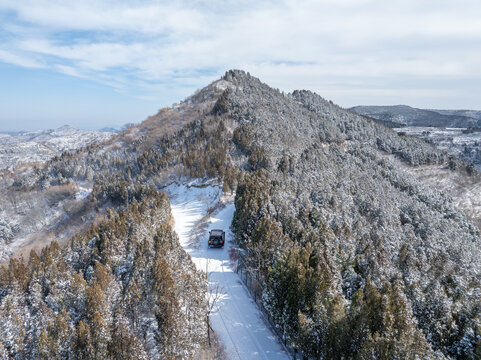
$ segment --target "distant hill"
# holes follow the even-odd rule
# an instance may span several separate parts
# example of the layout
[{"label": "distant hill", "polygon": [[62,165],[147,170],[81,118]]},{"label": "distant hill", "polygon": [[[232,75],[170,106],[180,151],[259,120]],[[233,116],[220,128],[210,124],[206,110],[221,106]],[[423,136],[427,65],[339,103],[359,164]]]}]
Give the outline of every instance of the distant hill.
[{"label": "distant hill", "polygon": [[394,106],[356,106],[349,109],[351,111],[361,115],[388,122],[400,123],[409,126],[423,126],[467,128],[474,127],[481,127],[481,111],[461,110],[428,110],[415,108],[405,105],[396,105]]},{"label": "distant hill", "polygon": [[105,127],[98,130],[100,132],[117,133],[119,133],[122,131],[118,129],[113,127]]},{"label": "distant hill", "polygon": [[435,109],[431,110],[434,111],[444,115],[467,116],[466,117],[477,119],[477,120],[481,120],[481,111],[473,110],[433,110]]},{"label": "distant hill", "polygon": [[45,130],[17,132],[14,133],[10,132],[0,133],[0,169],[16,167],[21,164],[30,163],[38,163],[45,162],[65,151],[74,151],[92,144],[101,142],[110,138],[115,133],[110,131],[99,131],[83,130],[67,125],[58,128]]}]

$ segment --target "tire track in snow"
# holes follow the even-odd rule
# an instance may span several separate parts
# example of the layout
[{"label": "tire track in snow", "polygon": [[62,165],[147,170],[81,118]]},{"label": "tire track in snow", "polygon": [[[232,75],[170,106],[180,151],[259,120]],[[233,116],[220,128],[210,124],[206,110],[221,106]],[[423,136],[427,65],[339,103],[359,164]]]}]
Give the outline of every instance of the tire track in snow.
[{"label": "tire track in snow", "polygon": [[232,343],[238,359],[241,360],[242,358],[237,345],[232,336],[232,335],[228,329],[227,325],[223,316],[222,313],[219,312],[219,317],[220,317],[226,331]]},{"label": "tire track in snow", "polygon": [[[260,345],[256,339],[249,330],[247,332],[251,340],[255,345],[257,349],[257,353],[261,355],[264,360],[269,360],[264,350]],[[235,307],[238,314],[239,318],[243,318],[242,312],[240,310],[236,300],[229,289],[228,287],[227,292],[230,296]],[[226,283],[228,283],[228,281],[225,274],[224,267],[224,262],[221,263],[222,274]]]}]

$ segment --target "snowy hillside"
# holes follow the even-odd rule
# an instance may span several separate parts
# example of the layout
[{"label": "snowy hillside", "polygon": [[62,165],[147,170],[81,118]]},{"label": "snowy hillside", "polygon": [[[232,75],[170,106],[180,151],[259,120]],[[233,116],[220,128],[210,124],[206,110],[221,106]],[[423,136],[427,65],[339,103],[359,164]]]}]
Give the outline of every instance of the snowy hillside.
[{"label": "snowy hillside", "polygon": [[463,128],[447,128],[416,126],[407,126],[400,128],[395,128],[394,130],[401,134],[404,134],[418,137],[435,146],[449,153],[473,163],[475,165],[481,170],[481,128],[476,131]]},{"label": "snowy hillside", "polygon": [[403,105],[396,106],[357,106],[350,109],[351,111],[377,120],[381,122],[386,126],[396,129],[398,133],[416,136],[451,154],[455,155],[473,163],[481,170],[481,112],[472,110],[432,110],[418,109]]},{"label": "snowy hillside", "polygon": [[98,143],[108,139],[115,133],[109,132],[82,130],[67,125],[57,129],[49,130],[42,130],[31,132],[7,133],[0,133],[0,169],[15,167],[21,164],[30,163],[40,163],[45,162],[65,151],[74,151],[92,144]]},{"label": "snowy hillside", "polygon": [[[311,359],[477,359],[481,354],[481,214],[478,203],[481,178],[469,163],[414,136],[401,135],[371,119],[349,112],[310,91],[300,90],[286,95],[241,70],[233,70],[173,107],[163,109],[140,124],[96,146],[55,157],[41,167],[24,166],[22,171],[4,171],[0,187],[0,253],[11,260],[8,267],[0,268],[0,323],[0,358],[106,358],[178,359],[275,358],[283,356],[275,335],[300,357]],[[215,227],[225,229],[228,241],[224,249],[206,249],[205,232]],[[255,302],[251,301],[235,272],[241,273]],[[268,318],[274,333],[268,331],[254,305]],[[207,284],[217,300],[212,310]],[[28,261],[15,260],[19,255]]]}]

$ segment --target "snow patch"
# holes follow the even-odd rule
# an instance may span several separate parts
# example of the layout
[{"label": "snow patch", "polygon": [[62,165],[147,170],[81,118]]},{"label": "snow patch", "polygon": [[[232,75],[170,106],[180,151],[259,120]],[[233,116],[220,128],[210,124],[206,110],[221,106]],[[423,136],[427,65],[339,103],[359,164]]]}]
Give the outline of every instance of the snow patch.
[{"label": "snow patch", "polygon": [[83,200],[86,199],[91,192],[93,188],[89,188],[80,186],[79,185],[77,193],[75,195],[75,199],[79,200]]}]

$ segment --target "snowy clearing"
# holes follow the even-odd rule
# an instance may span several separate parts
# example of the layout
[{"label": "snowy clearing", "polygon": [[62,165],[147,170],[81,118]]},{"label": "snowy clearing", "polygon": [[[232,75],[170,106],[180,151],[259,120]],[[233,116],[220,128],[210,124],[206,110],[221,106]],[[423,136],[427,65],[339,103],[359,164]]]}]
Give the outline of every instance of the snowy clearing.
[{"label": "snowy clearing", "polygon": [[[225,203],[220,202],[221,191],[219,187],[213,184],[206,187],[198,187],[173,184],[165,189],[171,202],[172,213],[175,219],[175,230],[179,236],[181,244],[190,255],[197,268],[208,273],[210,290],[219,290],[220,297],[216,304],[216,310],[211,316],[212,326],[224,345],[227,355],[232,359],[290,359],[264,322],[262,315],[246,290],[238,276],[234,271],[229,259],[229,251],[233,243],[233,235],[229,229],[235,209],[232,200]],[[224,248],[209,249],[207,245],[207,234],[209,230],[215,228],[223,229],[226,233],[226,244]]]}]

